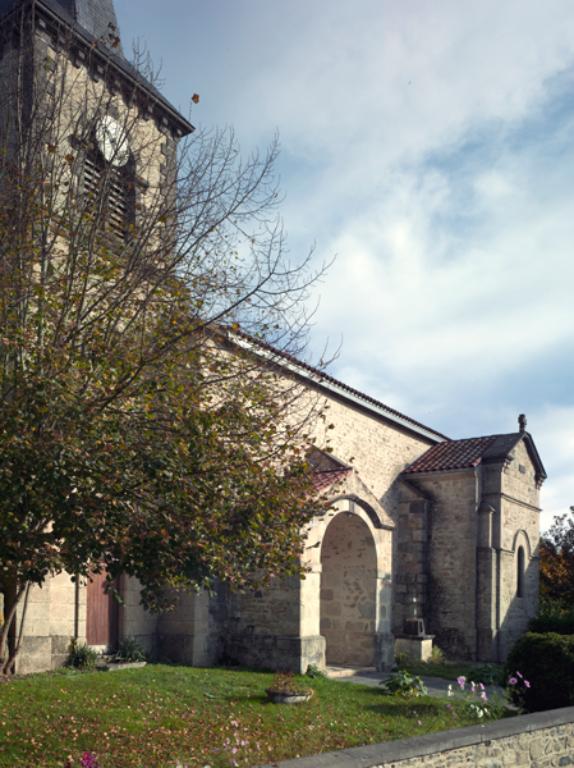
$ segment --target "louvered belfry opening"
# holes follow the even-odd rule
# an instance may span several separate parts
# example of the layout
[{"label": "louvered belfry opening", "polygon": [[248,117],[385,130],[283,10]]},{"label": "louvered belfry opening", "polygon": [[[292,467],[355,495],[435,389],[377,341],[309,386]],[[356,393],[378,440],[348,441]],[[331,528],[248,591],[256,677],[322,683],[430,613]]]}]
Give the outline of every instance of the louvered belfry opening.
[{"label": "louvered belfry opening", "polygon": [[83,174],[83,193],[86,200],[86,211],[94,217],[98,226],[104,231],[125,241],[128,237],[134,223],[135,207],[135,188],[131,163],[121,168],[116,168],[106,163],[100,152],[95,148],[86,153]]}]

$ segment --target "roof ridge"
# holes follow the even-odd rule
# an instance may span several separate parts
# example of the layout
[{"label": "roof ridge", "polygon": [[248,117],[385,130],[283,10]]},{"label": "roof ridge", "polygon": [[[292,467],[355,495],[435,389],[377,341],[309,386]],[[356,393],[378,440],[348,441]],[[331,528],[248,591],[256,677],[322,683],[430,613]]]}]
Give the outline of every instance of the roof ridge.
[{"label": "roof ridge", "polygon": [[478,435],[473,437],[465,438],[447,438],[446,443],[451,443],[467,441],[486,440],[496,439],[502,437],[518,436],[522,433],[516,432],[511,433],[500,433],[489,435]]}]

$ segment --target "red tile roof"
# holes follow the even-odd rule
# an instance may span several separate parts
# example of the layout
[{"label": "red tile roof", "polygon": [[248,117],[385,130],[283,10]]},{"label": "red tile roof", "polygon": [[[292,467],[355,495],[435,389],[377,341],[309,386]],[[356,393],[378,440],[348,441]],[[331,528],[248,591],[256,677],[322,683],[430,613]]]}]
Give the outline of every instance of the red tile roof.
[{"label": "red tile roof", "polygon": [[315,472],[313,476],[313,484],[316,491],[320,492],[326,489],[345,478],[352,471],[349,467],[348,469],[331,470],[318,472]]},{"label": "red tile roof", "polygon": [[404,470],[404,474],[411,474],[425,472],[434,472],[476,467],[486,458],[494,459],[499,458],[504,458],[520,438],[521,434],[513,434],[509,435],[497,435],[465,439],[445,441],[432,447],[408,467]]}]

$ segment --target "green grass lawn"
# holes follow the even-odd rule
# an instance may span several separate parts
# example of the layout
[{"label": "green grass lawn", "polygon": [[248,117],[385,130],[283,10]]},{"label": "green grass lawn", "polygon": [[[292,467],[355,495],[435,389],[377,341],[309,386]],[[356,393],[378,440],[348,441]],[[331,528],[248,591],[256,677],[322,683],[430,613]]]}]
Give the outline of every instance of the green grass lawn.
[{"label": "green grass lawn", "polygon": [[257,766],[282,759],[444,730],[477,722],[465,714],[460,703],[426,697],[411,699],[385,696],[380,689],[329,680],[305,678],[304,684],[316,690],[309,704],[291,706],[268,704],[264,691],[272,682],[273,674],[225,669],[204,669],[150,665],[142,669],[103,673],[83,673],[68,671],[14,680],[0,685],[0,767],[5,768],[63,768],[69,755],[77,766],[83,750],[96,752],[101,768],[174,768],[179,760],[186,766],[220,768],[224,766]]}]

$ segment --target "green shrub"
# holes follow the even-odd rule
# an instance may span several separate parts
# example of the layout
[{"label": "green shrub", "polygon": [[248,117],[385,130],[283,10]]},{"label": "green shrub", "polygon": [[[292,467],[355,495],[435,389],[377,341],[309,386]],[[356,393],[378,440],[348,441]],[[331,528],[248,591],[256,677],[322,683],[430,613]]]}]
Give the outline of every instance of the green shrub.
[{"label": "green shrub", "polygon": [[469,671],[467,676],[469,680],[473,680],[477,683],[482,683],[486,685],[505,685],[505,678],[504,671],[500,665],[484,663],[479,665],[473,666]]},{"label": "green shrub", "polygon": [[408,665],[409,663],[409,656],[405,653],[397,653],[394,660],[396,666],[400,669]]},{"label": "green shrub", "polygon": [[574,635],[574,614],[570,613],[562,614],[550,614],[542,615],[530,621],[529,630],[536,633],[547,633],[551,632],[566,635]]},{"label": "green shrub", "polygon": [[76,639],[72,639],[69,646],[68,655],[66,662],[66,666],[82,670],[94,670],[98,657],[97,652],[84,643],[79,643]]},{"label": "green shrub", "polygon": [[324,679],[328,676],[317,666],[313,664],[309,664],[305,674],[309,677],[313,679]]},{"label": "green shrub", "polygon": [[133,638],[127,637],[120,642],[118,650],[115,656],[117,661],[130,662],[142,662],[148,660],[144,648]]},{"label": "green shrub", "polygon": [[430,660],[432,663],[441,664],[446,661],[446,657],[444,653],[440,647],[435,644],[432,648]]},{"label": "green shrub", "polygon": [[507,679],[516,677],[519,672],[531,687],[516,688],[511,686],[509,690],[511,698],[516,705],[531,712],[568,706],[574,703],[574,636],[563,635],[556,633],[528,633],[517,642],[508,658],[505,669]]},{"label": "green shrub", "polygon": [[399,670],[391,675],[387,680],[380,683],[385,694],[394,695],[400,695],[406,697],[416,697],[429,694],[420,676],[413,675],[404,670]]}]

